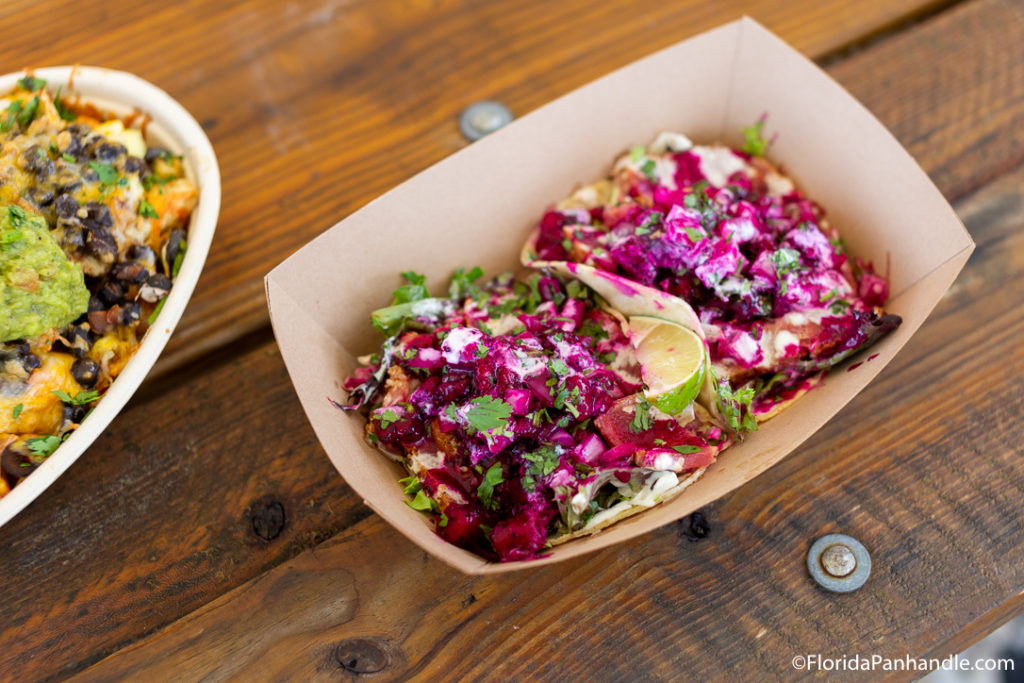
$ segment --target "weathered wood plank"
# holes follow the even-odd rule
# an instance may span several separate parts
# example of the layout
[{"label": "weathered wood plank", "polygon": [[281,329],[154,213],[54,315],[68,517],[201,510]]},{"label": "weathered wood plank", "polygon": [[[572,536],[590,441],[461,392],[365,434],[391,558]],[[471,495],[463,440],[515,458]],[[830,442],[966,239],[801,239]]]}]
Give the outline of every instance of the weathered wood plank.
[{"label": "weathered wood plank", "polygon": [[[138,637],[160,628],[342,529],[353,528],[342,540],[357,558],[370,557],[366,548],[379,542],[365,523],[351,525],[368,514],[333,472],[304,420],[272,345],[240,353],[221,367],[205,367],[151,386],[93,449],[25,514],[0,532],[4,548],[0,570],[6,578],[0,607],[0,623],[7,625],[0,638],[13,666],[6,672],[25,678],[41,678],[76,671]],[[709,612],[687,612],[690,621],[676,621],[676,613],[647,616],[644,605],[719,604],[738,585],[734,573],[767,553],[771,564],[799,544],[794,538],[838,528],[877,538],[878,523],[891,524],[918,539],[918,526],[953,537],[949,550],[964,565],[989,563],[994,556],[976,548],[1009,541],[985,525],[980,541],[956,535],[973,528],[973,498],[956,507],[968,519],[959,528],[955,518],[934,517],[959,500],[955,483],[984,484],[993,468],[1010,481],[1021,481],[1015,465],[990,458],[985,470],[975,474],[972,462],[953,461],[955,479],[928,472],[926,495],[907,496],[908,476],[883,481],[886,495],[900,498],[895,522],[887,519],[886,507],[849,511],[879,467],[902,467],[902,448],[910,449],[914,468],[928,453],[920,451],[953,438],[973,438],[978,427],[993,432],[978,442],[980,449],[999,436],[1020,438],[996,420],[1019,424],[1020,395],[999,395],[1001,375],[992,400],[1003,398],[1002,412],[977,413],[992,408],[984,397],[966,391],[962,383],[989,381],[986,367],[973,380],[949,365],[958,347],[948,347],[946,339],[968,337],[973,345],[989,336],[996,349],[974,359],[997,367],[1011,350],[998,317],[1013,314],[1009,302],[1001,305],[1007,310],[973,309],[994,285],[1015,282],[1021,271],[1021,247],[1011,234],[1020,232],[1020,196],[1003,187],[994,199],[970,203],[982,213],[968,223],[980,245],[972,263],[930,323],[873,386],[802,450],[763,477],[747,496],[756,496],[760,490],[802,492],[798,498],[756,498],[753,504],[734,496],[712,508],[715,534],[709,560],[693,552],[660,539],[668,530],[639,539],[618,571],[633,565],[632,578],[655,581],[661,588],[647,595],[615,581],[615,569],[579,570],[569,565],[554,578],[533,578],[521,596],[491,586],[484,593],[494,596],[480,619],[501,627],[524,624],[493,615],[516,614],[530,616],[530,637],[570,647],[571,636],[553,633],[562,616],[557,610],[537,613],[519,603],[580,600],[590,611],[567,610],[568,618],[597,619],[603,627],[619,635],[633,616],[655,621],[651,643],[635,645],[638,657],[669,641],[693,640],[726,663],[738,654],[721,643],[731,635],[718,630],[723,623],[748,624],[751,617],[740,617],[734,604],[722,619]],[[441,598],[453,590],[448,584],[428,607],[435,618],[442,618],[456,646],[439,644],[430,634],[439,624],[404,625],[424,629],[397,641],[411,664],[424,673],[445,673],[428,653],[434,649],[490,647],[494,639],[459,637],[461,632],[478,635],[488,625],[463,621],[462,603]],[[993,611],[993,594],[966,583],[939,583],[933,595],[911,594],[912,599],[948,604],[940,590],[967,587],[966,610],[960,622],[950,613],[922,615],[932,631],[907,635],[907,644],[939,648],[955,634],[956,624]],[[946,44],[962,23],[979,22],[970,14],[951,23],[944,15],[910,32],[928,34],[928,39],[899,43],[913,49],[907,54],[886,54],[885,62],[903,58],[907,64],[927,64],[937,44]],[[922,69],[870,61],[869,56],[892,41],[909,41],[905,35],[898,35],[853,58],[861,67],[847,76],[866,91],[882,69],[892,71],[890,92],[897,93]],[[897,441],[861,440],[854,442],[876,454],[854,486],[845,476],[859,460],[857,451],[847,451],[842,431],[890,432],[897,419],[908,421]],[[920,561],[936,572],[947,568],[942,557],[910,550],[905,556],[888,549],[881,560],[892,561],[901,586],[927,585],[927,573],[900,574]],[[284,529],[270,542],[260,540],[246,511],[256,502],[280,502],[285,512]],[[790,625],[795,618],[777,605],[793,580],[805,580],[788,567],[769,587],[775,603],[758,611],[768,624]],[[892,639],[910,598],[899,598],[891,608],[879,607],[856,624],[875,630],[891,625],[883,635]],[[550,643],[526,643],[516,630],[511,641],[523,651],[494,648],[508,658],[508,670],[525,661],[540,661],[558,648]],[[978,181],[977,168],[1000,169],[979,155],[963,157],[963,164],[949,165],[952,181],[967,187]],[[386,594],[383,586],[360,587],[360,602],[382,613],[403,600],[401,592]],[[939,94],[946,117],[965,110],[981,118],[980,104],[967,109],[958,105],[957,79],[953,77]],[[949,368],[953,377],[950,391],[974,402],[970,413],[957,413],[947,399],[932,398],[947,388],[936,377]],[[807,467],[812,448],[840,454],[827,479],[819,482],[820,466]],[[912,430],[910,421],[922,417],[920,412],[904,416],[904,405],[936,401],[932,414],[945,416]],[[985,143],[995,150],[1020,146],[1020,126],[1006,128]],[[996,60],[977,77],[1004,84],[1016,65]],[[1007,503],[1008,490],[981,489],[989,498],[980,519],[987,525],[991,509]],[[1013,13],[998,2],[973,2],[965,7],[972,13],[998,12],[1008,23]],[[277,526],[276,506],[263,504],[258,528],[270,537]],[[325,219],[330,212],[311,190],[296,204]],[[778,631],[770,650],[801,643],[805,633]],[[566,632],[598,646],[611,637],[571,625]],[[585,579],[593,582],[593,592],[605,601],[581,595],[573,586]],[[684,594],[664,586],[665,576],[695,586]],[[451,669],[470,676],[487,671],[468,661]],[[1013,573],[996,576],[996,592],[1020,579]],[[365,634],[374,623],[359,618],[348,627]],[[977,328],[976,317],[993,316],[992,328]],[[393,579],[407,590],[421,581],[406,577]],[[1001,94],[991,91],[994,112],[1004,106]],[[413,546],[395,540],[402,561]],[[900,116],[924,116],[927,112],[916,105]],[[751,589],[758,579],[746,575],[739,586]],[[249,26],[257,12],[250,12],[236,25]],[[796,616],[809,620],[814,614],[802,606]],[[612,663],[609,672],[627,673],[620,663]],[[1020,520],[1019,510],[1011,508],[1006,519]],[[676,623],[688,624],[686,631],[673,631]],[[236,301],[225,296],[222,303],[229,308]],[[446,574],[450,585],[464,580]],[[960,423],[981,416],[978,425]],[[359,533],[369,534],[366,541],[354,540]],[[379,577],[384,564],[371,567]],[[969,118],[955,124],[970,128]],[[944,164],[941,155],[928,163]],[[774,672],[775,660],[764,665]],[[1021,186],[1019,176],[1010,185]],[[394,574],[406,566],[399,562]]]},{"label": "weathered wood plank", "polygon": [[[963,203],[960,212],[979,245],[969,265],[927,323],[879,379],[806,444],[773,469],[707,509],[712,535],[700,543],[689,542],[683,521],[603,552],[516,575],[464,577],[422,553],[374,515],[90,669],[79,679],[146,678],[168,671],[186,678],[327,679],[352,670],[381,667],[384,680],[561,678],[725,680],[733,670],[750,679],[791,678],[794,655],[816,653],[825,656],[944,657],[1022,610],[1024,589],[1024,463],[1019,456],[1024,358],[1018,339],[1024,330],[1019,304],[1024,296],[1024,166]],[[819,590],[805,573],[804,556],[813,538],[837,530],[857,536],[872,552],[873,576],[859,592],[839,596]],[[914,672],[843,673],[844,680],[908,679]]]},{"label": "weathered wood plank", "polygon": [[520,115],[613,69],[698,32],[748,13],[815,58],[842,49],[893,25],[946,4],[948,0],[878,0],[776,3],[769,0],[745,0],[725,6],[693,0],[682,2],[520,2],[504,1],[380,2],[328,0],[315,9],[301,3],[255,2],[160,2],[149,0],[113,10],[108,3],[53,3],[52,10],[27,1],[0,6],[2,25],[19,27],[0,44],[0,61],[11,68],[58,63],[91,63],[132,71],[169,90],[205,125],[220,160],[224,182],[221,220],[206,270],[187,313],[158,366],[158,372],[177,367],[267,324],[261,277],[296,248],[372,198],[467,144],[456,128],[457,113],[475,99],[500,98]]}]

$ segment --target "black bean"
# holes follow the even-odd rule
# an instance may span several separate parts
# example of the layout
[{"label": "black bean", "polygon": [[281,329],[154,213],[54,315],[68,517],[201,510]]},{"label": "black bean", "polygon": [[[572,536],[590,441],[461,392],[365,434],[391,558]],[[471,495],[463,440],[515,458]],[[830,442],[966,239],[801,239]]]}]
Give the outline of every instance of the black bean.
[{"label": "black bean", "polygon": [[42,188],[33,186],[27,189],[25,193],[26,199],[36,206],[42,208],[54,202],[54,193],[46,190]]},{"label": "black bean", "polygon": [[97,160],[103,163],[113,163],[121,156],[127,153],[126,148],[121,144],[105,142],[101,142],[95,148],[94,153]]},{"label": "black bean", "polygon": [[124,171],[129,174],[136,173],[141,177],[149,174],[149,169],[144,160],[138,157],[128,156],[124,162]]},{"label": "black bean", "polygon": [[111,279],[104,283],[104,284],[97,293],[98,298],[104,304],[104,308],[109,308],[123,301],[125,294],[124,287],[118,281]]},{"label": "black bean", "polygon": [[42,363],[40,358],[36,355],[32,353],[21,356],[21,362],[22,366],[27,373],[30,373],[41,366]]},{"label": "black bean", "polygon": [[138,323],[141,318],[141,307],[138,302],[132,301],[123,306],[119,320],[120,324],[127,326],[130,326]]},{"label": "black bean", "polygon": [[117,244],[112,234],[108,231],[101,229],[93,229],[87,233],[85,241],[85,249],[102,262],[110,264],[116,260],[117,252]]},{"label": "black bean", "polygon": [[25,456],[15,451],[12,446],[4,450],[0,461],[0,465],[5,472],[12,476],[19,477],[24,477],[31,473],[37,466],[29,461]]},{"label": "black bean", "polygon": [[158,159],[171,153],[165,148],[152,146],[147,149],[145,156],[145,161],[151,164]]},{"label": "black bean", "polygon": [[73,197],[67,194],[62,194],[56,198],[55,207],[56,213],[59,218],[71,219],[75,217],[80,205]]},{"label": "black bean", "polygon": [[78,189],[82,184],[82,176],[75,170],[62,164],[55,172],[53,176],[52,181],[58,193],[66,194]]},{"label": "black bean", "polygon": [[62,410],[64,422],[69,423],[80,424],[84,418],[84,417],[88,409],[84,406],[69,405],[65,404]]},{"label": "black bean", "polygon": [[[81,174],[81,178],[88,182],[94,182],[98,181],[99,177],[98,173],[95,169],[90,166],[86,166],[82,168]],[[83,154],[85,151],[83,149]]]},{"label": "black bean", "polygon": [[100,299],[94,295],[90,297],[88,308],[88,312],[99,311],[103,311],[105,307]]},{"label": "black bean", "polygon": [[120,281],[133,284],[137,284],[142,282],[149,277],[149,271],[140,263],[132,261],[116,263],[111,270],[111,276]]},{"label": "black bean", "polygon": [[113,226],[113,219],[111,211],[109,207],[94,201],[90,201],[85,204],[86,216],[82,221],[88,223],[94,223],[102,227],[109,227]]},{"label": "black bean", "polygon": [[171,287],[171,281],[169,277],[160,273],[155,273],[149,277],[139,290],[139,298],[150,303],[154,303],[167,296]]},{"label": "black bean", "polygon": [[100,370],[98,363],[93,359],[86,357],[82,357],[75,361],[71,369],[72,377],[82,386],[86,388],[90,388],[94,386],[99,376]]},{"label": "black bean", "polygon": [[156,256],[153,250],[147,245],[141,244],[130,247],[127,253],[128,258],[132,260],[137,261],[145,265],[147,269],[152,270],[155,268]]},{"label": "black bean", "polygon": [[80,136],[72,132],[71,132],[67,139],[67,143],[63,150],[61,150],[63,154],[67,154],[73,156],[78,157],[82,150],[82,142]]},{"label": "black bean", "polygon": [[171,230],[169,238],[163,249],[163,259],[166,266],[166,273],[170,275],[175,261],[181,250],[181,242],[185,240],[186,235],[184,231],[179,229]]},{"label": "black bean", "polygon": [[92,337],[89,329],[86,325],[78,324],[71,324],[61,333],[68,347],[76,356],[81,357],[92,347]]}]

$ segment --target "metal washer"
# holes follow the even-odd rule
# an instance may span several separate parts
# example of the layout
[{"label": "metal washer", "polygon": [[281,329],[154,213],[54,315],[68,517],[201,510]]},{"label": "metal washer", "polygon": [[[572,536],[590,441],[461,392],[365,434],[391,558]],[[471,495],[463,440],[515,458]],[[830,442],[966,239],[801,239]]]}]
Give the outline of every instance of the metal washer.
[{"label": "metal washer", "polygon": [[459,123],[460,129],[464,136],[470,140],[475,141],[505,126],[513,120],[513,116],[507,107],[496,101],[486,100],[472,104],[464,110],[460,116]]},{"label": "metal washer", "polygon": [[[850,592],[858,589],[866,582],[870,575],[871,569],[871,560],[868,552],[864,545],[857,540],[844,534],[828,534],[817,539],[812,545],[807,555],[807,566],[810,574],[819,585],[828,590],[835,592]],[[856,560],[856,567],[853,572],[844,577],[835,577],[826,572],[821,563],[821,555],[829,547],[836,544],[845,546],[851,550]]]}]

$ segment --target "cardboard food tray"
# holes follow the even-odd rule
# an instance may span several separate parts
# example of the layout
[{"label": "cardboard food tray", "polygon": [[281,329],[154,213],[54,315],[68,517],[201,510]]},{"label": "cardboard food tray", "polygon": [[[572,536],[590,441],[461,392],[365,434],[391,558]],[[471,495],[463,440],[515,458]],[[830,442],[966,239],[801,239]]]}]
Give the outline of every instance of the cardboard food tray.
[{"label": "cardboard food tray", "polygon": [[[816,66],[750,18],[742,18],[649,56],[560,98],[426,170],[335,225],[278,266],[265,278],[271,319],[286,364],[308,418],[335,467],[372,509],[430,554],[468,574],[482,574],[537,567],[603,548],[672,522],[744,484],[780,460],[824,424],[878,374],[919,327],[968,259],[974,244],[947,201],[891,134],[860,104]],[[440,540],[427,517],[407,506],[397,479],[406,473],[365,441],[363,417],[342,413],[327,400],[345,400],[342,382],[356,366],[355,356],[375,351],[382,340],[369,323],[370,311],[386,304],[402,270],[423,271],[438,289],[457,267],[480,265],[490,274],[517,269],[518,252],[544,210],[579,186],[604,176],[617,155],[665,130],[684,133],[696,142],[742,143],[740,131],[767,112],[767,134],[777,136],[767,155],[782,166],[811,198],[822,204],[853,255],[891,269],[889,311],[903,316],[902,326],[871,349],[874,359],[847,373],[841,365],[812,395],[763,425],[743,443],[726,450],[702,478],[679,497],[591,536],[559,546],[542,559],[498,565]]]}]

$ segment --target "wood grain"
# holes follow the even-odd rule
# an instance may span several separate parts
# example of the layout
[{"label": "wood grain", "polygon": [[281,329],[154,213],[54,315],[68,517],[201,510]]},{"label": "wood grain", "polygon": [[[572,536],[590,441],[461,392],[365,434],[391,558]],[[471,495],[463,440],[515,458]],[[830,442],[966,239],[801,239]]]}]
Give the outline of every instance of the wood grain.
[{"label": "wood grain", "polygon": [[[373,670],[384,680],[514,680],[518,679],[713,680],[791,678],[793,655],[815,653],[825,656],[944,657],[1024,609],[1024,466],[1017,443],[1024,404],[1024,352],[1017,341],[1024,332],[1020,310],[1006,305],[1024,300],[1024,166],[970,198],[958,208],[979,246],[967,267],[928,322],[880,377],[825,428],[780,464],[706,510],[713,531],[705,541],[690,542],[685,520],[597,554],[513,575],[466,578],[427,556],[374,515],[84,672],[78,680],[149,679],[170,671],[186,679],[327,680]],[[803,559],[813,538],[838,530],[858,537],[872,553],[873,575],[859,592],[838,596],[817,588],[807,575]],[[840,680],[906,680],[915,672],[842,673]]]},{"label": "wood grain", "polygon": [[[209,651],[239,658],[219,670],[252,673],[241,634],[267,633],[257,645],[306,674],[338,676],[341,661],[386,662],[383,677],[522,675],[562,675],[560,651],[583,652],[563,673],[617,678],[720,673],[727,667],[758,666],[765,675],[788,677],[786,652],[859,643],[876,653],[942,652],[1019,610],[1021,551],[1020,379],[1021,221],[1021,171],[992,185],[960,207],[979,247],[963,275],[926,326],[872,387],[788,460],[711,508],[712,539],[692,545],[673,526],[590,558],[508,579],[464,579],[425,557],[368,513],[334,473],[305,421],[266,329],[239,338],[264,305],[246,286],[282,244],[298,244],[387,187],[463,144],[450,121],[463,102],[490,94],[488,83],[500,85],[502,99],[528,109],[635,56],[683,37],[690,26],[673,7],[655,7],[642,22],[615,4],[579,21],[586,31],[554,34],[534,16],[504,4],[359,2],[316,16],[275,3],[149,4],[162,27],[189,19],[201,40],[157,31],[135,9],[82,19],[80,37],[70,12],[53,12],[60,29],[51,36],[30,21],[7,42],[38,63],[52,46],[59,58],[130,68],[170,89],[206,121],[225,168],[237,170],[226,184],[225,215],[194,317],[184,323],[191,350],[232,342],[213,358],[150,383],[96,446],[30,508],[1,531],[0,643],[9,657],[0,678],[41,679],[73,673],[165,626],[140,646],[99,664],[90,676],[139,675],[150,660],[198,672],[207,642],[183,654],[196,623],[215,630]],[[1009,39],[1020,27],[1017,4],[975,0],[886,39],[828,67],[904,139],[926,123],[936,136],[914,152],[931,174],[943,168],[945,191],[965,192],[1006,171],[1021,148],[1019,68]],[[859,594],[838,600],[811,587],[797,562],[815,535],[839,528],[865,540],[883,571]],[[807,10],[811,28],[801,28],[798,2],[760,19],[805,50],[845,46],[894,21],[887,3],[868,3],[860,14],[836,5],[835,35],[826,15]],[[334,596],[317,612],[291,611],[290,604],[315,605],[328,590],[309,577],[320,559]],[[694,26],[718,24],[733,7],[694,8]],[[305,81],[304,63],[327,67],[326,95]],[[619,23],[653,43],[621,45]],[[35,6],[3,3],[0,14],[11,20]],[[959,130],[974,142],[948,145],[947,130]],[[483,659],[453,657],[478,648],[490,653]],[[306,111],[313,101],[332,103],[333,109]],[[268,91],[251,98],[251,83],[264,83]],[[523,5],[543,19],[548,7]],[[379,74],[395,74],[386,93]],[[501,44],[461,34],[477,31]]]},{"label": "wood grain", "polygon": [[[467,144],[455,125],[460,109],[481,98],[500,98],[519,116],[630,61],[747,13],[806,53],[819,58],[948,3],[942,0],[799,1],[781,4],[767,0],[737,0],[727,3],[642,1],[588,2],[442,0],[437,2],[398,0],[382,2],[327,0],[314,7],[306,3],[189,1],[169,3],[151,0],[129,4],[53,2],[50,11],[28,2],[5,2],[0,9],[0,22],[20,29],[0,44],[0,61],[12,70],[23,66],[78,62],[128,70],[154,82],[179,99],[203,125],[215,146],[224,179],[221,219],[206,268],[190,306],[156,369],[160,373],[179,366],[268,324],[261,277],[301,245],[371,199]],[[53,22],[30,19],[43,10]]]}]

